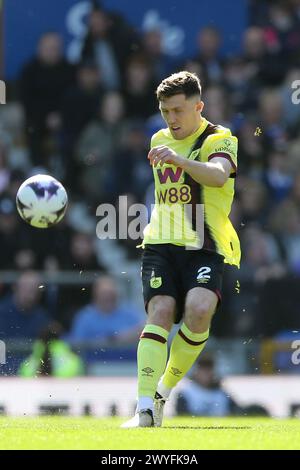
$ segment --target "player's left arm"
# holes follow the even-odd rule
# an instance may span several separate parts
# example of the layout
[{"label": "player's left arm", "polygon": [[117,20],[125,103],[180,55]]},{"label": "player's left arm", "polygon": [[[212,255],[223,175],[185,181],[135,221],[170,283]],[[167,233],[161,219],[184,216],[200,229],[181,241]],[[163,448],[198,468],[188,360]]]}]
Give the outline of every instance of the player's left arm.
[{"label": "player's left arm", "polygon": [[161,166],[165,163],[171,164],[182,168],[187,173],[197,182],[202,185],[214,187],[221,187],[225,184],[233,169],[232,164],[229,160],[216,154],[211,154],[208,162],[201,162],[193,160],[189,160],[179,155],[167,146],[160,146],[159,147],[155,147],[149,152],[148,157],[150,163],[156,167],[157,165]]}]

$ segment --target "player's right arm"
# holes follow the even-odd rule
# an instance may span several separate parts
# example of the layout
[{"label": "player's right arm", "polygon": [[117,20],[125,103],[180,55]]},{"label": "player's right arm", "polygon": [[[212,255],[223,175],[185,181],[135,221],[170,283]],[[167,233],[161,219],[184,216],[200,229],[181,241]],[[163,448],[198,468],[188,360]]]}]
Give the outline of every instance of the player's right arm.
[{"label": "player's right arm", "polygon": [[155,166],[163,166],[163,164],[171,164],[181,168],[193,178],[197,182],[202,185],[214,187],[222,187],[226,182],[230,175],[232,168],[231,164],[228,160],[216,156],[208,162],[201,162],[187,159],[179,155],[169,147],[161,145],[163,146],[158,146],[151,149],[148,155],[151,165]]}]

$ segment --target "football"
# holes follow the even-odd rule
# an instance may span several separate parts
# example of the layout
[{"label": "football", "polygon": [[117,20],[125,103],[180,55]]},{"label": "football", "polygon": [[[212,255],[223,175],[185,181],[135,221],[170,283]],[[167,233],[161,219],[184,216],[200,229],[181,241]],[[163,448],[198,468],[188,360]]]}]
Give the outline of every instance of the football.
[{"label": "football", "polygon": [[54,178],[48,175],[43,175],[39,174],[28,178],[20,187],[16,196],[16,205],[19,213],[23,220],[32,226],[38,228],[48,228],[58,223],[63,217],[66,211],[68,200],[67,192],[62,184]]}]

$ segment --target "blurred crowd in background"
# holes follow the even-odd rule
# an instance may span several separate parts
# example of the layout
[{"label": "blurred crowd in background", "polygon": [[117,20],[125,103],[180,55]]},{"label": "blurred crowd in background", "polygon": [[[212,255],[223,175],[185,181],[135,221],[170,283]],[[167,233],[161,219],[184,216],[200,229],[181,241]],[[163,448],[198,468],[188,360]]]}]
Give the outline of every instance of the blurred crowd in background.
[{"label": "blurred crowd in background", "polygon": [[[223,304],[214,321],[213,334],[217,337],[233,338],[246,337],[264,338],[296,330],[299,326],[300,278],[300,105],[292,102],[293,82],[300,79],[300,0],[253,1],[249,4],[248,25],[244,32],[240,55],[222,56],[222,33],[211,25],[200,29],[195,36],[195,54],[178,63],[164,52],[161,32],[157,29],[135,31],[124,16],[96,7],[89,16],[80,62],[74,65],[65,60],[63,40],[56,31],[47,32],[40,39],[31,60],[25,63],[17,81],[8,84],[8,105],[0,107],[0,248],[1,270],[23,272],[15,285],[3,282],[0,286],[0,337],[37,339],[40,328],[51,318],[62,323],[67,336],[82,339],[112,339],[122,333],[123,338],[137,338],[144,318],[144,312],[122,304],[112,274],[117,270],[109,262],[96,235],[96,207],[106,201],[117,205],[119,195],[128,195],[129,203],[140,202],[148,204],[153,199],[152,171],[146,158],[151,135],[163,126],[155,95],[156,86],[169,74],[184,69],[197,73],[203,85],[204,116],[210,121],[230,128],[239,139],[238,168],[235,199],[231,216],[242,242],[242,262],[240,270],[227,268],[224,283]],[[44,231],[29,227],[17,216],[14,200],[19,184],[34,173],[50,173],[65,184],[70,200],[68,215],[58,226]],[[54,274],[62,270],[82,273],[88,271],[103,276],[92,284],[77,283],[58,287],[53,283],[45,288],[36,271]],[[136,240],[116,242],[126,259],[135,263],[138,272],[141,250],[136,249]],[[112,324],[104,318],[108,312],[116,316]],[[102,314],[103,319],[97,336],[97,323]],[[32,326],[28,320],[32,314]]]}]

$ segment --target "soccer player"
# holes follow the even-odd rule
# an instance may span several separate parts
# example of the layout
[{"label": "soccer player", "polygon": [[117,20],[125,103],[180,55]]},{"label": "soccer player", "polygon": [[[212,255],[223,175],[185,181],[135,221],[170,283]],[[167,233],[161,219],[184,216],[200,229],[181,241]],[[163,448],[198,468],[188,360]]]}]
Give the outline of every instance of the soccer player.
[{"label": "soccer player", "polygon": [[[209,122],[201,115],[204,105],[201,99],[201,85],[197,76],[184,70],[168,77],[161,82],[156,91],[160,110],[168,127],[153,135],[148,158],[153,168],[155,187],[155,204],[150,221],[144,232],[142,267],[143,292],[148,318],[138,344],[138,396],[137,411],[134,417],[121,426],[127,428],[161,426],[164,405],[172,390],[190,369],[208,341],[211,319],[221,299],[221,288],[224,263],[240,266],[240,247],[237,235],[229,219],[229,215],[234,194],[234,181],[237,165],[237,138],[232,135],[229,129]],[[168,361],[167,341],[172,325],[182,320],[181,325],[172,342]]]}]

